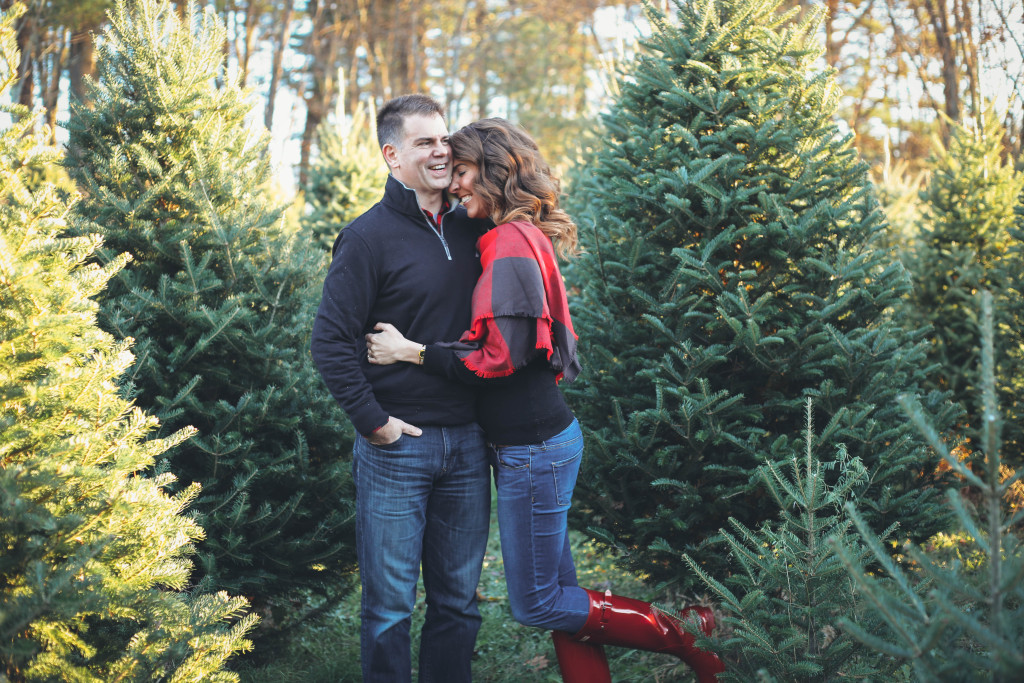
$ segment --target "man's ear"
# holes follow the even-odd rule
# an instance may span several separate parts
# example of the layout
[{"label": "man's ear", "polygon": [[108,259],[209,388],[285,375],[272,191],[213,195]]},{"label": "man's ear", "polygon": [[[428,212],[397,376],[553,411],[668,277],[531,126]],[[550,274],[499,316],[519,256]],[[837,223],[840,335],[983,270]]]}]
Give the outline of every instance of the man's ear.
[{"label": "man's ear", "polygon": [[393,170],[397,169],[400,165],[397,147],[390,143],[386,143],[381,149],[384,158],[388,166]]}]

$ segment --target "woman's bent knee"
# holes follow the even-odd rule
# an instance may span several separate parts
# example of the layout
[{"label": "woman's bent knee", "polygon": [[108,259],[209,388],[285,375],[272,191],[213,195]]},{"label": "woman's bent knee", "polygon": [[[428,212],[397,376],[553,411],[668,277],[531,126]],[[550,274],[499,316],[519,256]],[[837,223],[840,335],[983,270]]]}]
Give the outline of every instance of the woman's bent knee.
[{"label": "woman's bent knee", "polygon": [[510,609],[513,617],[516,622],[524,626],[542,628],[551,628],[550,624],[556,621],[559,616],[550,604],[525,604],[521,601],[510,600]]}]

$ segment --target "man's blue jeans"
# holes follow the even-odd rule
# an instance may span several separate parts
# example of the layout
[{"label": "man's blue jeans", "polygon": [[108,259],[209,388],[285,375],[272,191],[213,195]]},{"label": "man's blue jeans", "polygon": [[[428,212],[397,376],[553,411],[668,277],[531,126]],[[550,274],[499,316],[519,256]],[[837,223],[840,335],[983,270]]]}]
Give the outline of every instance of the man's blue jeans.
[{"label": "man's blue jeans", "polygon": [[420,437],[404,435],[393,444],[375,447],[362,438],[355,439],[353,472],[357,493],[357,549],[362,587],[361,624],[361,659],[364,682],[399,683],[411,681],[410,625],[421,563],[427,609],[421,639],[419,662],[419,681],[441,683],[471,681],[470,663],[481,619],[475,599],[488,535],[490,498],[490,472],[486,447],[479,426],[473,423],[454,427],[425,426]]},{"label": "man's blue jeans", "polygon": [[577,633],[586,621],[590,602],[587,593],[579,587],[568,538],[567,517],[583,453],[583,440],[578,421],[574,421],[558,435],[537,444],[521,446],[492,446],[501,547],[512,616],[523,625]]}]

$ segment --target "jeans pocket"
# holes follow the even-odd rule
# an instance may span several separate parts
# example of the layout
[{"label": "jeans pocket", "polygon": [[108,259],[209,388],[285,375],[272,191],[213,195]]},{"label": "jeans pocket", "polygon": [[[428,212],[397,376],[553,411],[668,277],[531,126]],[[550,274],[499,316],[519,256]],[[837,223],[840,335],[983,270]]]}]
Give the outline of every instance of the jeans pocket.
[{"label": "jeans pocket", "polygon": [[400,450],[406,440],[406,434],[403,432],[395,441],[385,444],[374,444],[368,441],[366,443],[373,449],[386,452],[395,452]]},{"label": "jeans pocket", "polygon": [[553,482],[557,506],[570,506],[581,462],[583,452],[581,448],[571,457],[552,463]]},{"label": "jeans pocket", "polygon": [[526,469],[530,466],[531,460],[531,448],[528,446],[497,446],[493,449],[498,466],[504,469],[517,471]]}]

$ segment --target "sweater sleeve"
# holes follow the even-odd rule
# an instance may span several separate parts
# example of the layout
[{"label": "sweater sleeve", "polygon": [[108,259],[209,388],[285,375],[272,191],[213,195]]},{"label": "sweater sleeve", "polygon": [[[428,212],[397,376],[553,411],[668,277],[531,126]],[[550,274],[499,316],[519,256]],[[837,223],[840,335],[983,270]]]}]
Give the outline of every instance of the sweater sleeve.
[{"label": "sweater sleeve", "polygon": [[379,404],[360,364],[360,354],[363,348],[363,332],[378,289],[377,277],[369,247],[359,236],[343,230],[338,240],[332,262],[325,280],[322,298],[314,322],[311,341],[312,356],[328,389],[348,415],[359,434],[368,435],[388,422],[389,415]]},{"label": "sweater sleeve", "polygon": [[[499,346],[497,341],[503,339],[508,349],[513,352],[512,357],[524,359],[518,367],[524,366],[542,350],[536,346],[537,330],[537,319],[532,317],[514,316],[501,316],[486,320],[486,327],[482,341],[468,343],[460,342],[431,344],[426,346],[423,367],[429,372],[443,376],[468,384],[483,384],[499,377],[482,377],[468,367],[463,359],[469,355],[486,357],[490,353],[505,353]],[[506,374],[512,374],[513,370]]]}]

